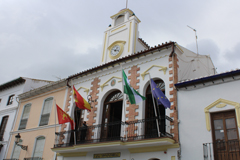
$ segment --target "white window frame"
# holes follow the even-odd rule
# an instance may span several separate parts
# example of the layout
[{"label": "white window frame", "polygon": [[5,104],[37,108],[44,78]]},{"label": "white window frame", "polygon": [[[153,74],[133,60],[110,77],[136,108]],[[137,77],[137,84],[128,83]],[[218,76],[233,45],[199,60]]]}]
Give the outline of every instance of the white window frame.
[{"label": "white window frame", "polygon": [[[30,105],[30,109],[29,114],[30,116],[31,106],[32,108],[32,103],[28,103],[24,105],[22,112],[21,118],[18,126],[18,131],[21,123],[21,122],[24,112],[26,106],[29,105]],[[26,124],[25,128],[26,130],[27,122]],[[28,118],[29,120],[29,115]],[[27,121],[28,123],[28,120]],[[21,128],[21,130],[22,130],[22,129]]]},{"label": "white window frame", "polygon": [[[20,153],[21,155],[21,150],[22,150],[20,146],[17,146],[14,142],[14,147],[12,148],[11,159],[14,159],[13,156],[15,148],[18,147],[20,148],[20,152],[17,159],[19,159]],[[22,140],[21,138],[18,144],[22,144]]]},{"label": "white window frame", "polygon": [[[33,157],[35,152],[37,141],[38,138],[43,137],[44,137],[45,141],[43,147],[43,151],[44,151],[46,139],[46,137],[42,135],[40,135],[35,138],[34,146],[32,152],[32,156],[30,157]],[[42,157],[39,158],[43,158],[43,154],[42,152]]]},{"label": "white window frame", "polygon": [[7,106],[12,105],[14,100],[15,94],[13,94],[8,97]]},{"label": "white window frame", "polygon": [[[54,97],[48,97],[44,99],[41,112],[39,120],[39,125],[37,126],[44,126],[44,125],[40,125],[42,116],[45,103],[45,101],[51,98],[52,98],[52,102],[50,110],[50,111],[49,115],[50,113],[49,118],[50,120],[51,112],[53,104]],[[49,120],[48,119],[48,124],[45,124],[48,125],[49,124]]]}]

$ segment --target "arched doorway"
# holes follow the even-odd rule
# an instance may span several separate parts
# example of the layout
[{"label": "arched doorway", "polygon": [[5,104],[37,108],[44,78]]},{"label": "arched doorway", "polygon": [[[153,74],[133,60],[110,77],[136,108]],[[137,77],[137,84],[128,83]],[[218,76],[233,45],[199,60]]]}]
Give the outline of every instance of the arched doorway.
[{"label": "arched doorway", "polygon": [[123,95],[121,91],[115,91],[109,94],[104,102],[102,118],[101,135],[101,141],[115,140],[119,140],[120,139],[121,129],[122,111]]},{"label": "arched doorway", "polygon": [[[145,136],[149,138],[151,138],[158,137],[157,124],[156,119],[157,118],[158,121],[160,133],[161,133],[165,134],[166,130],[165,123],[166,125],[165,118],[165,108],[162,104],[158,104],[156,100],[154,98],[154,102],[156,107],[157,114],[157,117],[155,115],[154,107],[153,102],[151,88],[149,83],[149,85],[146,91],[145,110],[145,124],[146,122],[145,129]],[[165,95],[165,84],[163,80],[157,79],[159,80],[153,80]]]}]

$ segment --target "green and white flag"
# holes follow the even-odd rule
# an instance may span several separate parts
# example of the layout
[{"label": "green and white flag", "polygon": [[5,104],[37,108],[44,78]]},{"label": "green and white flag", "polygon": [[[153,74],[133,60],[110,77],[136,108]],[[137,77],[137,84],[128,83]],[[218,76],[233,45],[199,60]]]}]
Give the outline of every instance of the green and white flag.
[{"label": "green and white flag", "polygon": [[139,94],[135,89],[130,86],[130,83],[123,69],[122,71],[123,81],[124,93],[128,95],[130,103],[133,104],[137,104],[142,101],[146,99],[146,98]]}]

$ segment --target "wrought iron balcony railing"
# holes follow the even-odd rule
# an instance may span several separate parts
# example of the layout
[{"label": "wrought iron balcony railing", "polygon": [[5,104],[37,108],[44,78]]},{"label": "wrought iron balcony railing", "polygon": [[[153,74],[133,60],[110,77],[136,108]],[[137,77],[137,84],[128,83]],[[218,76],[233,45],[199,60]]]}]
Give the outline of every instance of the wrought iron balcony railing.
[{"label": "wrought iron balcony railing", "polygon": [[[71,145],[77,144],[77,145],[89,143],[96,143],[110,141],[131,141],[147,139],[152,138],[164,137],[168,137],[172,138],[174,137],[170,134],[171,128],[170,122],[174,121],[170,117],[166,116],[162,118],[156,117],[145,119],[132,121],[122,122],[115,122],[104,124],[95,125],[86,127],[82,127],[77,130],[72,130],[64,132],[60,132],[56,133],[56,141],[54,146],[55,148],[60,147],[73,146]],[[156,121],[158,121],[159,127],[157,127]],[[160,134],[157,133],[159,129]]]},{"label": "wrought iron balcony railing", "polygon": [[240,158],[240,144],[239,140],[235,140],[223,141],[222,140],[217,142],[211,143],[204,143],[203,146],[203,154],[204,160],[239,160]]}]

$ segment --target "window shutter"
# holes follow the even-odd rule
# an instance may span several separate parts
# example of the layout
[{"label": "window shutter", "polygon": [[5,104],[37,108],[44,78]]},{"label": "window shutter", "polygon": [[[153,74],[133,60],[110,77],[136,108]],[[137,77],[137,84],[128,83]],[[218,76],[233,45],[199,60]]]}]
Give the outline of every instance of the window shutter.
[{"label": "window shutter", "polygon": [[45,137],[39,137],[39,139],[38,137],[35,145],[35,149],[34,152],[33,157],[38,157],[42,158],[43,151],[45,142]]},{"label": "window shutter", "polygon": [[49,98],[45,100],[42,113],[40,123],[39,125],[41,126],[43,125],[47,125],[48,123],[51,111],[52,104],[53,100],[53,98]]},{"label": "window shutter", "polygon": [[26,127],[26,126],[28,119],[30,111],[31,105],[32,104],[27,104],[24,108],[24,109],[21,121],[19,126],[19,130],[27,128]]}]

